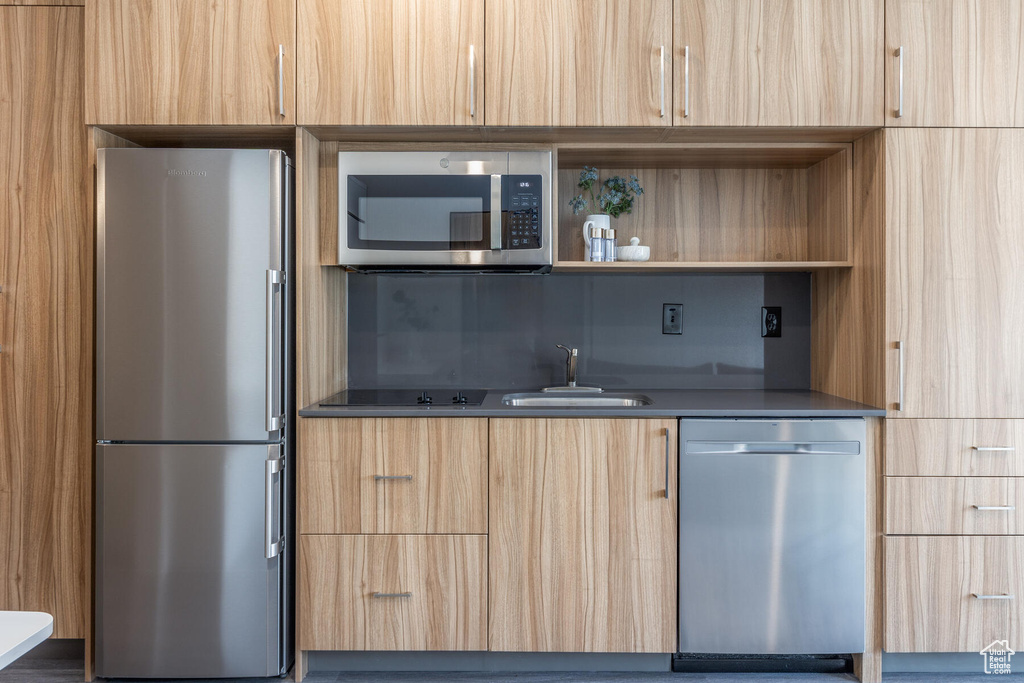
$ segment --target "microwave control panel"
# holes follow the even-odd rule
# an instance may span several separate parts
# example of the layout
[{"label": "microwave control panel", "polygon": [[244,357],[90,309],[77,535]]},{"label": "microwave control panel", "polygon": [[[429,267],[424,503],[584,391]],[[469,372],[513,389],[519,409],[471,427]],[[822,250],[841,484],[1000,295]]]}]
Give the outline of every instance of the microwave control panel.
[{"label": "microwave control panel", "polygon": [[540,175],[504,175],[502,179],[502,249],[508,250],[531,249],[540,249],[542,245],[542,180]]}]

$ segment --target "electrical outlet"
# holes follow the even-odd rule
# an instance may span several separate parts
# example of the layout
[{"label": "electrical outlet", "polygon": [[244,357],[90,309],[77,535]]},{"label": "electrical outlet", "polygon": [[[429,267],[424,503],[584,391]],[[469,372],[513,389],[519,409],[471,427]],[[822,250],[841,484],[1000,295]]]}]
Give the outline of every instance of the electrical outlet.
[{"label": "electrical outlet", "polygon": [[774,338],[782,336],[782,307],[762,307],[761,312],[761,334],[762,338]]},{"label": "electrical outlet", "polygon": [[682,335],[682,324],[683,304],[673,304],[665,303],[663,306],[663,317],[662,334]]}]

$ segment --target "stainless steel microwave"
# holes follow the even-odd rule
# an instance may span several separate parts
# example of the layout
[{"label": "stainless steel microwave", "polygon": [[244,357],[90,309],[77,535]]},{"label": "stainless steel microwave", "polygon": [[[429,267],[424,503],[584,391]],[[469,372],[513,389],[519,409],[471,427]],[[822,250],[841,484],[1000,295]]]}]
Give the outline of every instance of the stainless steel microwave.
[{"label": "stainless steel microwave", "polygon": [[360,270],[549,270],[552,263],[552,246],[551,151],[544,150],[498,151],[407,152],[347,151],[338,152],[339,202],[338,264]]}]

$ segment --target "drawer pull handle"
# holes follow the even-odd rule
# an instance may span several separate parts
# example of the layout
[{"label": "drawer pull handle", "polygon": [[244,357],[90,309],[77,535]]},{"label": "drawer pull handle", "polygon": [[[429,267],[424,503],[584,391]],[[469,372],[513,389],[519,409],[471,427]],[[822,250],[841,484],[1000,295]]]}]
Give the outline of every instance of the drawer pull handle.
[{"label": "drawer pull handle", "polygon": [[972,505],[972,507],[978,510],[983,511],[1015,511],[1016,507],[1012,505],[994,506],[986,506]]},{"label": "drawer pull handle", "polygon": [[411,475],[374,475],[374,481],[389,480],[402,480],[413,481],[413,476]]},{"label": "drawer pull handle", "polygon": [[1012,600],[1016,597],[1012,594],[997,594],[991,595],[972,593],[973,597],[980,600]]},{"label": "drawer pull handle", "polygon": [[1015,447],[1011,446],[985,447],[976,446],[972,446],[972,450],[973,449],[979,452],[1011,452],[1015,451]]},{"label": "drawer pull handle", "polygon": [[400,598],[412,598],[412,592],[396,593],[389,593],[375,592],[371,595],[375,599]]}]

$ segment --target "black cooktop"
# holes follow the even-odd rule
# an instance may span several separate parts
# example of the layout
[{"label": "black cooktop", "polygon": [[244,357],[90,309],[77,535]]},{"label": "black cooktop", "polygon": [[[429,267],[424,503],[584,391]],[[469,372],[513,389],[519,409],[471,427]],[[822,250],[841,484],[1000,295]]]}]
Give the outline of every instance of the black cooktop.
[{"label": "black cooktop", "polygon": [[486,396],[487,390],[462,390],[446,388],[444,389],[354,389],[342,391],[320,402],[320,407],[369,406],[425,406],[480,405]]}]

